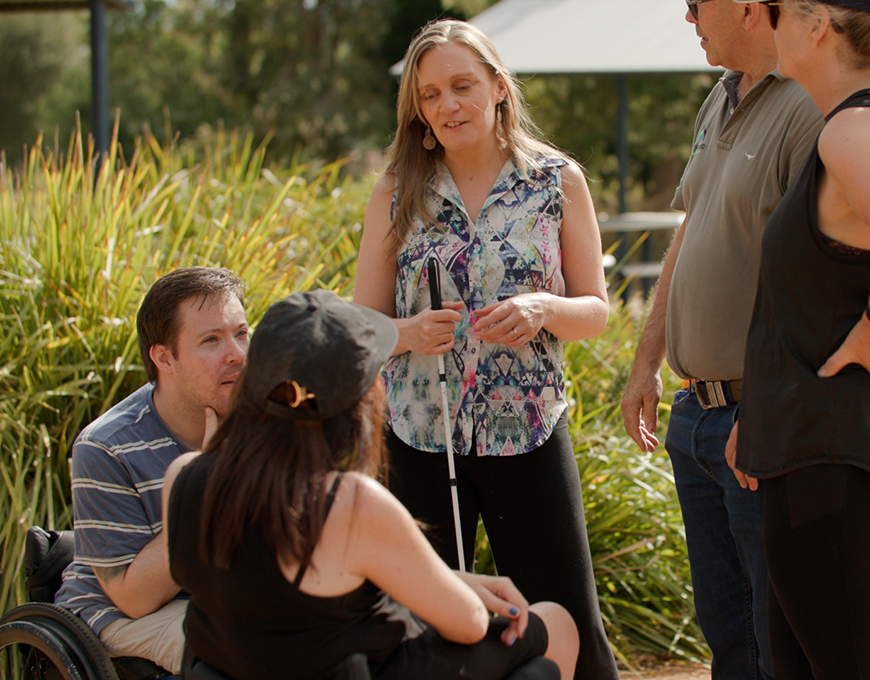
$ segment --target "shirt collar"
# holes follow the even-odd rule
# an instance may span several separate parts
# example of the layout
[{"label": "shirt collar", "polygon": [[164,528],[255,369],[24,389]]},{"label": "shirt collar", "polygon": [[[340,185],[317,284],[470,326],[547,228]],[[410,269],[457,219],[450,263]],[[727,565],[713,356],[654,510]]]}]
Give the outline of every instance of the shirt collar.
[{"label": "shirt collar", "polygon": [[[505,163],[496,179],[490,192],[481,209],[481,213],[495,201],[519,183],[530,179],[529,173],[524,173],[516,164],[513,158],[509,158]],[[435,173],[430,183],[430,187],[438,195],[457,206],[463,206],[462,199],[454,180],[446,165],[438,159]],[[557,157],[541,159],[540,168],[545,169],[564,165],[564,161]],[[534,175],[534,171],[530,174]]]}]

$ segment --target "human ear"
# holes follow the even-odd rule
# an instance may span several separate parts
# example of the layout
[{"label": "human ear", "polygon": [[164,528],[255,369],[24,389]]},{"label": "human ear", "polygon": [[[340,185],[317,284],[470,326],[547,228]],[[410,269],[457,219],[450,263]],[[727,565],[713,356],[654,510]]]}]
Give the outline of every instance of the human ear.
[{"label": "human ear", "polygon": [[749,30],[754,27],[757,22],[767,18],[762,16],[766,9],[762,10],[761,6],[762,2],[752,2],[744,4],[742,2],[739,6],[743,12],[743,21],[745,29]]},{"label": "human ear", "polygon": [[149,351],[149,355],[157,370],[161,372],[172,373],[174,370],[174,363],[175,357],[170,347],[163,344],[155,344],[150,347]]},{"label": "human ear", "polygon": [[809,27],[812,39],[811,44],[813,48],[817,48],[829,30],[833,31],[833,28],[830,16],[825,12],[825,19],[816,14],[806,19],[811,22]]}]

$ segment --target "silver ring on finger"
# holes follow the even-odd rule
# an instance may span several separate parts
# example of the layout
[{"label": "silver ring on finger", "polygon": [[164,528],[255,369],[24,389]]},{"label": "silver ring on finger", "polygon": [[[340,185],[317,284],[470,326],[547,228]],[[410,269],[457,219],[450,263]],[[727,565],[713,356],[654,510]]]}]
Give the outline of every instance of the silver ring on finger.
[{"label": "silver ring on finger", "polygon": [[520,335],[517,330],[515,326],[512,330],[513,334],[515,339],[517,339],[521,336]]}]

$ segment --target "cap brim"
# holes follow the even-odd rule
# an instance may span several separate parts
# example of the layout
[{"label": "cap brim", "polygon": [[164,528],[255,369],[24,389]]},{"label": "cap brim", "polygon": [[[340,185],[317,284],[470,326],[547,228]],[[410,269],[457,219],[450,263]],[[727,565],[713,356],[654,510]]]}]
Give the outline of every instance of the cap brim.
[{"label": "cap brim", "polygon": [[381,365],[390,357],[398,342],[399,336],[398,328],[395,322],[390,318],[378,311],[370,308],[359,305],[355,305],[358,309],[367,319],[374,329],[376,341],[375,345],[377,352],[376,357]]}]

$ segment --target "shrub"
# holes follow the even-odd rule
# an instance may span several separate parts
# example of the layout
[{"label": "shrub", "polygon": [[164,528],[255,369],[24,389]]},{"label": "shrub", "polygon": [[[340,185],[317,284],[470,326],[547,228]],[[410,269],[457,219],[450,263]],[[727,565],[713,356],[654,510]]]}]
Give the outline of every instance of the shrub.
[{"label": "shrub", "polygon": [[364,203],[345,194],[336,163],[319,169],[296,166],[277,176],[262,165],[264,148],[252,149],[251,138],[221,135],[201,163],[174,146],[160,147],[152,137],[146,137],[126,161],[115,144],[96,178],[91,148],[83,149],[81,135],[75,135],[65,157],[35,145],[18,177],[0,165],[0,315],[4,328],[0,348],[0,477],[6,492],[0,495],[0,542],[2,546],[0,612],[23,600],[23,579],[19,577],[26,527],[36,523],[52,529],[71,526],[68,455],[78,430],[146,381],[136,343],[135,315],[145,291],[162,274],[176,267],[199,264],[230,267],[248,284],[248,318],[258,320],[270,303],[296,290],[319,286],[349,293]]},{"label": "shrub", "polygon": [[[64,154],[35,145],[16,175],[0,163],[0,316],[5,326],[0,345],[0,481],[7,492],[0,495],[0,612],[24,600],[21,567],[25,529],[32,524],[61,529],[71,526],[69,453],[79,429],[145,382],[136,344],[135,315],[146,289],[162,274],[176,267],[198,264],[230,267],[248,283],[248,318],[254,323],[272,302],[296,290],[325,286],[347,296],[351,291],[365,201],[372,182],[340,179],[340,161],[320,168],[301,166],[270,170],[263,165],[264,147],[253,149],[251,139],[219,132],[199,160],[188,149],[144,136],[127,160],[116,143],[98,174],[78,133]],[[667,458],[661,450],[645,455],[624,435],[618,406],[632,360],[637,332],[633,315],[617,303],[606,331],[595,339],[565,346],[573,438],[585,495],[586,514],[602,610],[615,651],[628,664],[639,651],[698,659],[708,655],[694,618],[683,529]],[[482,571],[494,570],[485,534],[480,531],[477,567]]]}]

